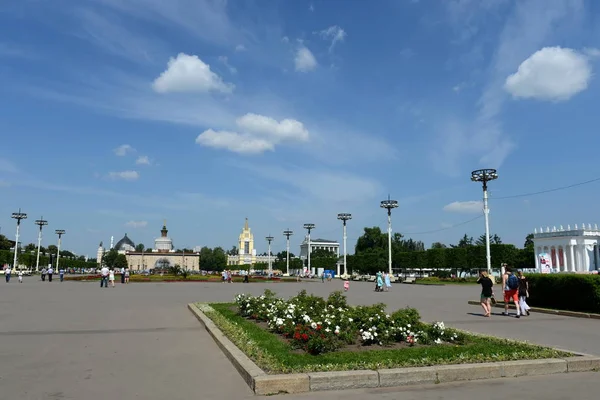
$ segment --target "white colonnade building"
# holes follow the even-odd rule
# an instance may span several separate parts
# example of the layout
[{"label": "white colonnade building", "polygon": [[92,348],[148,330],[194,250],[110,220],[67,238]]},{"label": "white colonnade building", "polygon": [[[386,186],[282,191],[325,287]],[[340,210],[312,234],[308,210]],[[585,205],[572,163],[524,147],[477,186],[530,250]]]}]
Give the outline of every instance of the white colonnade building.
[{"label": "white colonnade building", "polygon": [[594,226],[582,224],[579,228],[576,224],[572,230],[570,224],[565,230],[562,225],[558,228],[554,227],[550,227],[535,229],[533,240],[534,241],[536,269],[542,273],[542,266],[540,262],[540,254],[547,254],[551,261],[553,272],[572,272],[587,273],[600,270],[600,230],[596,224]]}]

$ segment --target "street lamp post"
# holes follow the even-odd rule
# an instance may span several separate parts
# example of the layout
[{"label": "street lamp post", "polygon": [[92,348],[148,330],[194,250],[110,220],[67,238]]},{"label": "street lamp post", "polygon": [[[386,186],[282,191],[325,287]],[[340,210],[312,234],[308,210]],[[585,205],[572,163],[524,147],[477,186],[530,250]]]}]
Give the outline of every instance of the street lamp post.
[{"label": "street lamp post", "polygon": [[59,272],[59,262],[60,256],[61,238],[64,233],[65,235],[65,230],[55,230],[55,232],[58,236],[57,259],[56,257],[56,272]]},{"label": "street lamp post", "polygon": [[274,239],[275,238],[270,235],[266,237],[266,239],[268,242],[268,261],[269,277],[272,277],[272,273],[271,254],[271,243]]},{"label": "street lamp post", "polygon": [[306,229],[308,233],[307,242],[308,240],[307,253],[307,257],[308,269],[309,273],[312,273],[311,268],[311,263],[310,265],[311,259],[310,257],[311,253],[311,240],[310,233],[311,235],[311,230],[315,228],[315,224],[309,223],[307,223],[303,225],[304,229]]},{"label": "street lamp post", "polygon": [[288,229],[283,232],[284,236],[286,236],[286,264],[287,274],[289,277],[290,271],[289,267],[290,257],[289,253],[290,251],[290,236],[293,235],[293,231],[292,231]]},{"label": "street lamp post", "polygon": [[41,217],[40,219],[35,221],[35,224],[39,226],[38,243],[37,253],[36,262],[36,272],[40,271],[39,270],[39,262],[41,245],[42,237],[42,230],[43,226],[47,225],[49,223]]},{"label": "street lamp post", "polygon": [[14,254],[13,269],[16,269],[17,265],[18,251],[19,240],[20,228],[20,224],[21,220],[26,219],[27,219],[27,214],[20,211],[22,210],[20,208],[19,211],[15,213],[12,213],[11,218],[15,219],[17,221],[16,232],[16,238],[14,250]]},{"label": "street lamp post", "polygon": [[[340,221],[341,219],[343,223],[343,232],[344,260],[344,276],[345,278],[348,274],[347,265],[347,247],[346,245],[347,241],[346,224],[348,220],[352,219],[352,215],[349,213],[339,213],[337,217]],[[339,276],[339,269],[338,271],[337,270]]]},{"label": "street lamp post", "polygon": [[392,250],[391,237],[392,233],[391,218],[391,210],[398,207],[398,201],[390,199],[389,194],[387,200],[381,201],[380,206],[382,208],[387,209],[388,219],[388,262],[389,274],[391,275],[393,274],[392,265]]},{"label": "street lamp post", "polygon": [[491,259],[490,244],[489,221],[489,212],[488,201],[487,184],[488,182],[499,178],[496,169],[481,169],[479,170],[472,171],[471,176],[471,180],[475,182],[481,182],[483,187],[483,209],[485,221],[486,252],[487,270],[490,275],[491,273]]}]

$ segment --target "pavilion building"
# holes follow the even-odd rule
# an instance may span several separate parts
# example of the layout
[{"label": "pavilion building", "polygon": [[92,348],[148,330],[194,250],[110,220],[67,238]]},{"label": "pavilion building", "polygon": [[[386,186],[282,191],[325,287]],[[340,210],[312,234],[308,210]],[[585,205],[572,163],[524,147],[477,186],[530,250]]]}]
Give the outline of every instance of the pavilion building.
[{"label": "pavilion building", "polygon": [[[111,237],[111,249],[115,249],[120,254],[125,254],[129,269],[135,271],[144,271],[154,269],[166,269],[172,266],[177,265],[184,269],[195,271],[200,271],[199,256],[199,252],[186,253],[184,252],[175,252],[172,239],[168,237],[168,231],[165,221],[161,230],[161,236],[155,239],[153,249],[145,249],[142,251],[136,251],[135,243],[126,235],[113,246]],[[101,241],[97,253],[97,262],[100,267],[105,250]]]},{"label": "pavilion building", "polygon": [[[254,246],[254,237],[248,223],[248,218],[246,218],[244,226],[238,238],[238,255],[228,255],[227,262],[227,266],[234,266],[245,265],[250,266],[257,263],[268,263],[269,259],[268,255],[258,255]],[[271,262],[274,262],[275,257],[271,255]]]},{"label": "pavilion building", "polygon": [[[573,230],[569,224],[565,230],[563,226],[543,229],[535,229],[533,240],[534,241],[536,269],[540,272],[549,272],[543,267],[546,265],[551,265],[552,272],[567,272],[584,273],[597,272],[600,268],[600,231],[596,225],[592,228],[591,224],[586,225],[582,224],[581,226],[575,225]],[[546,263],[545,258],[550,259],[550,263]]]}]

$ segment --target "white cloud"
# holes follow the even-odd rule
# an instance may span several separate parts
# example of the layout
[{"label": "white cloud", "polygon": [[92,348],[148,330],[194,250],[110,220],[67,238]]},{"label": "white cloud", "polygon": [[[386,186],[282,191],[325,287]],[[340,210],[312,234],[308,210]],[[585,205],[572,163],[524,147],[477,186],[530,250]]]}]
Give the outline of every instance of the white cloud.
[{"label": "white cloud", "polygon": [[289,43],[289,37],[285,36],[281,38],[281,42],[285,43]]},{"label": "white cloud", "polygon": [[227,131],[217,131],[209,129],[200,134],[196,139],[196,143],[205,146],[216,148],[226,149],[237,153],[248,154],[258,154],[267,151],[273,151],[276,144],[287,141],[298,141],[303,142],[309,140],[309,133],[302,123],[293,119],[285,119],[278,121],[272,118],[252,113],[249,113],[235,120],[242,133]]},{"label": "white cloud", "polygon": [[600,56],[600,49],[596,48],[584,48],[583,51],[588,56],[593,58],[598,57]]},{"label": "white cloud", "polygon": [[221,131],[216,131],[212,129],[208,129],[200,134],[196,139],[196,143],[204,146],[229,150],[233,152],[244,154],[258,154],[268,150],[274,150],[274,144],[264,139],[256,138],[248,134],[240,134],[235,132]]},{"label": "white cloud", "polygon": [[135,149],[131,146],[128,144],[123,144],[113,150],[114,154],[118,156],[126,156],[127,154],[135,152]]},{"label": "white cloud", "polygon": [[247,50],[245,46],[243,44],[239,44],[237,45],[236,45],[234,50],[237,52],[247,51],[245,50]]},{"label": "white cloud", "polygon": [[313,4],[311,3],[309,6],[309,11],[314,12],[315,10],[315,8]]},{"label": "white cloud", "polygon": [[110,172],[107,176],[111,179],[118,180],[130,180],[128,181],[136,180],[139,178],[139,174],[137,171],[133,171],[129,170],[129,171],[114,172]]},{"label": "white cloud", "polygon": [[135,221],[131,220],[126,223],[125,224],[126,227],[135,228],[135,229],[140,228],[144,228],[147,226],[148,222],[146,221]]},{"label": "white cloud", "polygon": [[336,25],[327,28],[321,31],[315,33],[319,34],[323,39],[330,40],[331,44],[329,48],[330,54],[333,50],[335,45],[339,42],[343,42],[347,35],[345,31],[340,27]]},{"label": "white cloud", "polygon": [[139,165],[149,165],[151,164],[150,160],[148,156],[139,156],[136,161],[136,164]]},{"label": "white cloud", "polygon": [[181,53],[176,57],[169,60],[167,69],[154,81],[153,86],[154,90],[160,93],[175,92],[203,92],[216,91],[224,93],[231,93],[234,89],[235,85],[223,82],[222,78],[212,71],[209,65],[205,63],[197,56]]},{"label": "white cloud", "polygon": [[295,67],[296,71],[303,72],[308,72],[313,70],[317,67],[317,62],[314,56],[310,50],[306,46],[301,46],[297,51],[295,58]]},{"label": "white cloud", "polygon": [[483,205],[482,201],[469,201],[461,202],[457,201],[446,205],[443,208],[443,210],[448,212],[463,213],[480,213],[483,209]]},{"label": "white cloud", "polygon": [[[541,1],[515,2],[497,39],[498,46],[492,50],[492,58],[482,74],[487,80],[477,103],[476,118],[469,120],[461,120],[454,117],[442,117],[434,128],[437,132],[436,144],[432,148],[431,159],[435,168],[445,174],[457,176],[463,168],[463,163],[491,168],[499,168],[508,156],[516,147],[513,139],[504,132],[501,118],[503,109],[507,96],[504,86],[507,76],[514,72],[520,63],[550,40],[557,40],[555,26],[573,26],[579,23],[584,10],[580,1],[559,0],[551,2]],[[452,3],[458,7],[454,22],[458,29],[469,25],[477,27],[482,26],[489,20],[489,14],[502,4],[502,0],[483,2],[472,0],[465,1],[457,0]],[[484,46],[487,41],[474,34],[474,41],[469,47]],[[468,19],[462,18],[462,12],[468,13]]]},{"label": "white cloud", "polygon": [[557,47],[545,47],[533,54],[520,64],[517,71],[506,78],[504,89],[516,98],[530,98],[542,100],[559,101],[568,99],[587,88],[592,75],[592,68],[586,56],[572,49]]},{"label": "white cloud", "polygon": [[235,74],[237,73],[237,69],[229,64],[228,57],[226,56],[219,56],[218,58],[220,62],[224,64],[231,74]]},{"label": "white cloud", "polygon": [[286,119],[279,121],[272,118],[251,113],[249,113],[237,119],[236,124],[243,130],[254,134],[266,136],[272,141],[277,142],[287,140],[307,141],[309,138],[309,133],[301,122],[294,119]]}]

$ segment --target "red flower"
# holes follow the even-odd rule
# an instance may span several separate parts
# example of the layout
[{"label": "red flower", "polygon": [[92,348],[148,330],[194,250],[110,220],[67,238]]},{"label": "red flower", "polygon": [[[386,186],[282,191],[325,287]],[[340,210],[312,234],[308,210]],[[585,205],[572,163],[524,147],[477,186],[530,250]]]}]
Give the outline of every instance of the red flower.
[{"label": "red flower", "polygon": [[308,335],[304,333],[303,335],[302,333],[302,339],[306,341],[307,339],[308,341]]}]

